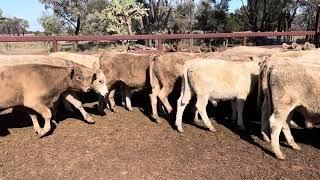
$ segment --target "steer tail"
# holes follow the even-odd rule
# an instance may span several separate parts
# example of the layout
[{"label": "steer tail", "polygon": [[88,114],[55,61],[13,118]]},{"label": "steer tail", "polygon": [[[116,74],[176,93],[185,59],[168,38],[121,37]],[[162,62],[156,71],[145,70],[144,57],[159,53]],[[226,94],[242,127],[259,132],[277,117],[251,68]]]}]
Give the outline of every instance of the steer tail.
[{"label": "steer tail", "polygon": [[190,84],[188,78],[188,69],[186,64],[184,67],[182,81],[181,94],[182,98],[181,100],[182,104],[190,103],[189,102],[191,93],[192,93],[190,86]]},{"label": "steer tail", "polygon": [[153,89],[155,87],[158,82],[159,84],[158,80],[157,75],[156,77],[155,62],[156,60],[155,59],[159,56],[155,55],[152,55],[149,62],[149,75],[150,81],[150,85]]},{"label": "steer tail", "polygon": [[267,62],[266,60],[264,61],[260,64],[259,76],[258,85],[257,105],[258,109],[260,109],[262,105],[264,94],[263,93],[263,89],[262,85],[265,80],[266,80],[267,76]]},{"label": "steer tail", "polygon": [[266,95],[265,95],[268,101],[268,103],[269,107],[268,107],[270,112],[274,111],[273,110],[274,104],[273,106],[272,96],[272,92],[270,78],[271,80],[271,74],[273,70],[273,66],[269,66],[271,67],[266,70],[267,72],[265,73],[266,75],[267,87]]}]

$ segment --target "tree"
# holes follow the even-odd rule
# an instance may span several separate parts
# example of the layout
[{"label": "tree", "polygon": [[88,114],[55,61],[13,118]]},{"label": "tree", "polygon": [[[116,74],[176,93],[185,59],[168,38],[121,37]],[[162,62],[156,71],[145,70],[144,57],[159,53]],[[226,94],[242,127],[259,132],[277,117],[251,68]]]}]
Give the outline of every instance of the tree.
[{"label": "tree", "polygon": [[110,23],[106,21],[108,20],[104,20],[100,13],[96,12],[97,13],[89,14],[87,17],[85,21],[85,25],[83,27],[83,32],[86,34],[99,35],[103,35],[108,33],[108,24]]},{"label": "tree", "polygon": [[132,26],[132,22],[135,21],[141,21],[142,17],[147,16],[147,9],[142,7],[144,6],[140,3],[138,3],[134,0],[112,0],[110,5],[107,6],[101,13],[101,17],[103,21],[108,22],[108,26],[107,31],[111,33],[122,34],[127,33],[130,35],[134,34],[133,33]]},{"label": "tree", "polygon": [[93,0],[38,0],[44,5],[46,9],[52,9],[55,16],[56,16],[62,21],[65,26],[69,26],[68,29],[74,29],[74,35],[78,35],[81,29],[82,22],[89,13],[88,11],[89,3],[93,2],[91,1]]},{"label": "tree", "polygon": [[294,28],[296,29],[313,30],[314,30],[315,26],[315,22],[317,9],[317,5],[319,5],[320,4],[320,0],[302,0],[300,4],[299,11],[299,12],[296,16],[296,17],[292,23]]},{"label": "tree", "polygon": [[0,24],[4,22],[5,18],[3,15],[3,12],[0,8]]},{"label": "tree", "polygon": [[162,31],[166,29],[170,29],[168,27],[169,20],[173,14],[173,9],[172,5],[168,3],[168,0],[145,0],[140,3],[144,2],[143,3],[145,8],[149,9],[149,11],[147,11],[148,15],[143,17],[141,22],[140,23],[140,28],[144,33],[149,34]]},{"label": "tree", "polygon": [[191,0],[185,0],[187,1],[182,1],[175,6],[174,9],[169,20],[168,28],[173,30],[174,32],[175,33],[179,32],[181,33],[192,32],[194,23],[194,13],[195,6],[193,1]]},{"label": "tree", "polygon": [[221,32],[232,31],[232,28],[228,27],[228,26],[232,25],[227,23],[235,20],[228,14],[229,2],[231,0],[223,0],[218,2],[210,0],[201,0],[200,4],[196,13],[196,18],[197,22],[196,27],[201,30],[205,32],[208,31]]},{"label": "tree", "polygon": [[46,35],[56,35],[61,33],[64,32],[63,24],[56,16],[52,15],[43,14],[38,20],[39,22],[42,26]]},{"label": "tree", "polygon": [[242,16],[245,15],[246,20],[251,31],[257,32],[258,31],[275,31],[273,30],[282,31],[288,31],[290,28],[300,6],[302,0],[262,0],[247,0],[247,5],[241,8]]},{"label": "tree", "polygon": [[22,19],[15,17],[11,18],[5,18],[3,22],[0,25],[0,32],[3,34],[18,35],[19,37],[22,33],[23,36],[27,30],[28,27],[29,29],[29,24],[27,20]]}]

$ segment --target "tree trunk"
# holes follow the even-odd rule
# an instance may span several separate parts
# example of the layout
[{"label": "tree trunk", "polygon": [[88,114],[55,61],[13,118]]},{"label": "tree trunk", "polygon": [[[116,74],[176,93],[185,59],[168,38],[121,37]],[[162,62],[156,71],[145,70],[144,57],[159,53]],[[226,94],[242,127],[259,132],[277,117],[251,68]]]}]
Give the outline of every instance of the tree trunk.
[{"label": "tree trunk", "polygon": [[266,28],[266,22],[268,14],[267,13],[267,0],[264,0],[263,12],[263,16],[261,21],[260,30],[262,32],[264,32]]},{"label": "tree trunk", "polygon": [[77,19],[77,22],[75,31],[75,35],[79,35],[81,25],[80,27],[81,20],[79,16]]},{"label": "tree trunk", "polygon": [[128,18],[126,22],[127,22],[128,30],[129,35],[132,35],[133,34],[132,29],[132,22],[130,18]]}]

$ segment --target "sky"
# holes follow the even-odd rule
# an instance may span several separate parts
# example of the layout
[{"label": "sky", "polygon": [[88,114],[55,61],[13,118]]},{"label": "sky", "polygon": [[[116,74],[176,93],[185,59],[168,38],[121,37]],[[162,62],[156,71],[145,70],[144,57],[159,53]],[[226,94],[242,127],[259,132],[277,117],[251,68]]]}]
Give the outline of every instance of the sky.
[{"label": "sky", "polygon": [[[38,18],[40,17],[42,13],[46,11],[43,5],[37,0],[0,0],[0,9],[2,9],[4,16],[9,17],[15,17],[22,18],[28,20],[30,26],[29,30],[34,31],[41,31],[43,30],[41,26],[38,22]],[[232,12],[236,9],[242,6],[241,0],[231,0],[230,7],[230,12]]]}]

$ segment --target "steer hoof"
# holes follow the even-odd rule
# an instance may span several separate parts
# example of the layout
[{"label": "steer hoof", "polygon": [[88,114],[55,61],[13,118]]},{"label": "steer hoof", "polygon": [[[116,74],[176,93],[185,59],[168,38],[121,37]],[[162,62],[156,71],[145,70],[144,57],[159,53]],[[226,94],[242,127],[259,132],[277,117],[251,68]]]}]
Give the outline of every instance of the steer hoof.
[{"label": "steer hoof", "polygon": [[209,131],[214,132],[216,132],[216,129],[214,127],[210,127],[209,130]]},{"label": "steer hoof", "polygon": [[262,139],[267,142],[270,142],[270,138],[263,132],[261,133],[262,135]]},{"label": "steer hoof", "polygon": [[300,150],[302,149],[298,146],[300,145],[294,144],[292,145],[291,145],[294,150]]},{"label": "steer hoof", "polygon": [[194,122],[197,123],[201,123],[201,122],[198,118],[194,118]]},{"label": "steer hoof", "polygon": [[117,112],[117,108],[114,107],[110,109],[112,112],[116,113]]},{"label": "steer hoof", "polygon": [[88,117],[85,119],[87,123],[92,124],[96,123],[95,122],[95,121],[89,114]]},{"label": "steer hoof", "polygon": [[183,127],[177,127],[178,132],[183,133],[185,131],[181,128]]},{"label": "steer hoof", "polygon": [[276,154],[276,158],[280,160],[284,160],[285,158],[285,154],[284,156],[281,152],[281,154]]},{"label": "steer hoof", "polygon": [[163,123],[162,122],[162,120],[158,118],[154,120],[156,121],[155,122],[159,124]]},{"label": "steer hoof", "polygon": [[131,107],[127,107],[128,111],[133,111],[133,108]]},{"label": "steer hoof", "polygon": [[38,137],[40,138],[44,137],[47,133],[46,131],[42,130],[41,129],[38,133]]}]

